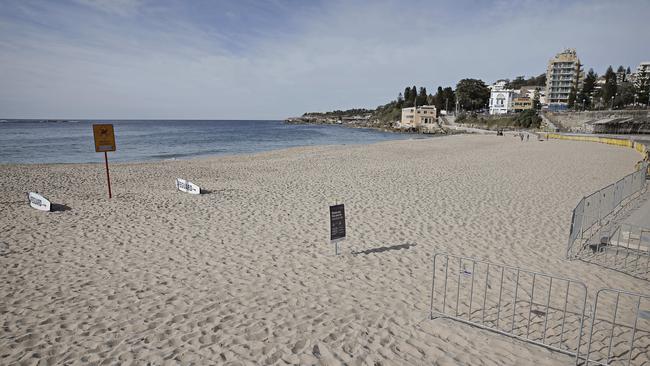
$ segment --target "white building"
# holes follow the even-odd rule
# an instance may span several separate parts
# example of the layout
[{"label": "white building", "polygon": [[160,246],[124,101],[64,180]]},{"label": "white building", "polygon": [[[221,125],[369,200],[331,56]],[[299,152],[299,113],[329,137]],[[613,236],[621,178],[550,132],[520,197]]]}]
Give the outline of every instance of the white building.
[{"label": "white building", "polygon": [[647,105],[649,101],[648,95],[648,91],[650,82],[650,62],[641,62],[637,68],[636,72],[634,75],[634,84],[636,88],[638,101],[642,102],[643,104],[644,100]]},{"label": "white building", "polygon": [[492,115],[505,114],[512,110],[512,105],[515,91],[510,89],[506,89],[505,86],[506,82],[502,80],[498,80],[494,85],[488,87],[492,90],[491,91],[489,105],[489,113]]}]

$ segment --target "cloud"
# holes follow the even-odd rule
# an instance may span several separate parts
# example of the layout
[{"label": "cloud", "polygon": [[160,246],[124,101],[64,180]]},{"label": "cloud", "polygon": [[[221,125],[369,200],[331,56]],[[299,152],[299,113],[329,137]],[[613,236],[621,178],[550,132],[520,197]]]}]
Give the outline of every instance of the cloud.
[{"label": "cloud", "polygon": [[[6,117],[41,118],[241,118],[276,119],[309,111],[378,106],[392,99],[407,85],[426,86],[431,92],[438,86],[454,86],[460,78],[475,77],[490,82],[519,75],[536,75],[545,71],[547,60],[565,47],[575,47],[586,66],[602,71],[608,64],[636,66],[649,52],[641,43],[620,42],[650,31],[646,21],[650,6],[643,1],[615,2],[509,2],[455,1],[451,2],[335,1],[316,3],[280,1],[258,2],[155,2],[125,1],[108,4],[93,1],[56,3],[33,1],[11,3],[0,17],[0,109]],[[622,6],[636,11],[621,11]]]}]

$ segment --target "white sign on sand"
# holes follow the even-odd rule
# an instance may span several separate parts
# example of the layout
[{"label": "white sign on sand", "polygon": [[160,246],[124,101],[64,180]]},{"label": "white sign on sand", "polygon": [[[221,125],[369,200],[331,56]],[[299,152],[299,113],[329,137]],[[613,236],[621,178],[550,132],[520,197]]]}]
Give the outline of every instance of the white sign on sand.
[{"label": "white sign on sand", "polygon": [[28,195],[28,199],[31,207],[32,207],[39,210],[46,211],[50,211],[51,209],[51,205],[50,201],[46,199],[42,196],[37,193],[33,192],[29,192]]},{"label": "white sign on sand", "polygon": [[176,186],[178,190],[192,194],[199,194],[202,192],[201,191],[200,187],[188,181],[178,178],[176,180]]}]

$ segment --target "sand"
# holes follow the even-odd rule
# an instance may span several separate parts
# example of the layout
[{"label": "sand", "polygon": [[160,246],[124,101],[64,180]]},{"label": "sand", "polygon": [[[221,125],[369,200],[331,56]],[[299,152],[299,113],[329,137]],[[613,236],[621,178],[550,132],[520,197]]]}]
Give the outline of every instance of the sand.
[{"label": "sand", "polygon": [[[633,150],[599,144],[564,141],[522,142],[512,137],[463,135],[423,140],[390,141],[371,145],[303,147],[251,155],[149,163],[111,164],[114,199],[108,200],[101,154],[96,164],[0,165],[0,242],[5,244],[0,254],[0,364],[217,364],[484,365],[555,365],[571,363],[571,357],[447,319],[428,319],[433,254],[438,251],[459,254],[579,279],[588,285],[591,296],[601,286],[648,292],[648,282],[580,262],[563,259],[572,209],[580,198],[630,173],[639,157]],[[345,203],[348,235],[337,258],[329,241],[328,205]],[[64,209],[46,214],[28,207],[25,191],[36,190]],[[174,178],[185,178],[210,191],[200,197],[175,191]]]}]

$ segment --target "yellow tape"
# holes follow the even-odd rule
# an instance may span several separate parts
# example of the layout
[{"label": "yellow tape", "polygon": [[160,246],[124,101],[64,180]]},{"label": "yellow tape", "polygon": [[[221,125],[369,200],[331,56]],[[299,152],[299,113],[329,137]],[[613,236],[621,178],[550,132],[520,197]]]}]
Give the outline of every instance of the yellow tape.
[{"label": "yellow tape", "polygon": [[546,136],[547,139],[557,139],[566,140],[581,141],[603,143],[618,146],[633,148],[638,152],[646,159],[646,155],[647,147],[644,145],[627,139],[609,138],[590,136],[586,136],[564,135],[552,133],[547,133]]}]

